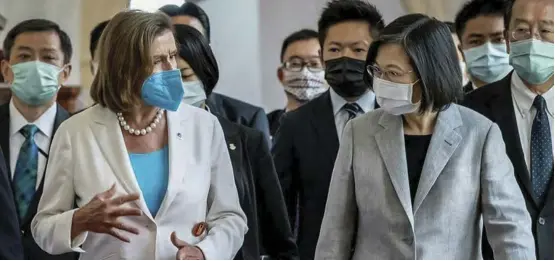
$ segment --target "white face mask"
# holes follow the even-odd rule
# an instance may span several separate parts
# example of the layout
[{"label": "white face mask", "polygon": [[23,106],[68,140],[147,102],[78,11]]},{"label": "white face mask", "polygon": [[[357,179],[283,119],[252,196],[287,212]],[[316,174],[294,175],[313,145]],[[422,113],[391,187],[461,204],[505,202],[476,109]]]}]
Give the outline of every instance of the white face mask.
[{"label": "white face mask", "polygon": [[184,91],[183,102],[190,105],[197,107],[201,107],[207,97],[202,82],[198,81],[184,81],[183,84]]},{"label": "white face mask", "polygon": [[420,101],[416,103],[412,103],[413,87],[414,83],[410,84],[404,84],[391,82],[380,78],[374,77],[373,80],[373,89],[375,93],[378,104],[387,112],[394,115],[399,115],[411,113],[416,111],[420,106]]},{"label": "white face mask", "polygon": [[310,71],[305,67],[302,71],[298,72],[294,72],[283,70],[284,83],[284,87],[285,91],[293,96],[300,101],[308,101],[313,99],[328,90],[325,78],[325,71],[314,73]]}]

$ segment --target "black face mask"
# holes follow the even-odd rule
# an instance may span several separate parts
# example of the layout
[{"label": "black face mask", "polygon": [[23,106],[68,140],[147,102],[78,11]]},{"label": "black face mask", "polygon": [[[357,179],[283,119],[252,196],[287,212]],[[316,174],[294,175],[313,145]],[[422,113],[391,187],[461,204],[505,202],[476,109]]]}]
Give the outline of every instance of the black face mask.
[{"label": "black face mask", "polygon": [[345,98],[357,97],[363,95],[368,90],[369,86],[367,86],[363,79],[365,71],[365,61],[360,60],[348,57],[342,57],[326,61],[325,62],[325,79],[333,90],[339,95]]}]

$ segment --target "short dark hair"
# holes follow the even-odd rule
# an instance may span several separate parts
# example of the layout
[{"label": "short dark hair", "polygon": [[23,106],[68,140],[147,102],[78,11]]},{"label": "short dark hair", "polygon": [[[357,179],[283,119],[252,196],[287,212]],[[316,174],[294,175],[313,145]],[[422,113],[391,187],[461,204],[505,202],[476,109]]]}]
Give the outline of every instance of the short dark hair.
[{"label": "short dark hair", "polygon": [[299,41],[304,41],[314,39],[318,39],[318,32],[315,31],[310,29],[302,29],[291,34],[283,41],[280,56],[280,60],[283,62],[284,55],[288,47],[292,44]]},{"label": "short dark hair", "polygon": [[504,15],[504,18],[505,30],[509,30],[511,17],[512,15],[512,9],[516,0],[506,0],[507,2],[507,7],[506,11]]},{"label": "short dark hair", "polygon": [[318,22],[319,41],[321,46],[323,46],[329,29],[332,26],[343,22],[352,21],[360,21],[367,22],[370,26],[370,32],[373,38],[377,38],[380,32],[384,27],[384,21],[381,14],[373,4],[360,0],[331,0],[324,9]]},{"label": "short dark hair", "polygon": [[[447,108],[450,104],[459,102],[462,98],[462,75],[456,50],[448,26],[442,22],[422,14],[409,14],[396,19],[384,28],[380,37],[371,44],[366,61],[366,66],[374,64],[380,47],[386,44],[397,44],[401,45],[410,59],[411,64],[420,81],[422,94],[420,113],[431,107],[433,111],[439,111]],[[364,78],[367,84],[372,88],[372,79],[366,72]]]},{"label": "short dark hair", "polygon": [[218,65],[207,39],[196,29],[188,25],[176,24],[174,27],[176,39],[179,44],[179,56],[187,62],[197,77],[203,84],[207,97],[211,94],[219,79],[219,72]]},{"label": "short dark hair", "polygon": [[464,4],[463,6],[457,14],[455,20],[455,26],[458,37],[461,39],[467,24],[469,20],[476,18],[480,16],[495,16],[504,17],[507,11],[508,5],[508,0],[471,0]]},{"label": "short dark hair", "polygon": [[180,6],[174,5],[166,5],[158,9],[171,17],[180,16],[190,16],[195,18],[199,20],[205,31],[205,36],[210,43],[210,25],[209,18],[207,14],[201,7],[194,3],[187,2]]},{"label": "short dark hair", "polygon": [[443,22],[448,26],[450,31],[452,34],[456,34],[456,28],[454,22],[446,21]]},{"label": "short dark hair", "polygon": [[95,52],[102,33],[110,21],[111,20],[106,20],[96,25],[90,33],[90,40],[89,49],[91,57],[92,58],[94,58],[94,54]]},{"label": "short dark hair", "polygon": [[70,62],[73,52],[71,41],[67,33],[62,30],[59,25],[49,20],[43,19],[31,19],[22,22],[18,24],[10,30],[7,34],[3,44],[3,50],[4,50],[6,59],[9,59],[13,47],[15,43],[15,39],[21,34],[31,32],[49,32],[49,31],[57,33],[60,39],[61,47],[62,51],[64,55],[64,65]]}]

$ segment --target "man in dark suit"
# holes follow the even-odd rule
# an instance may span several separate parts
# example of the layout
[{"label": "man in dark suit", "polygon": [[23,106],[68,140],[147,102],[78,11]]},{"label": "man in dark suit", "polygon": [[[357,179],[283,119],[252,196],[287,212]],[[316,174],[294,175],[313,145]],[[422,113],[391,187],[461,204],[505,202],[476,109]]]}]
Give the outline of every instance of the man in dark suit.
[{"label": "man in dark suit", "polygon": [[339,145],[339,139],[348,120],[374,109],[376,105],[375,96],[364,82],[365,62],[369,46],[383,28],[384,23],[381,15],[373,5],[360,0],[332,0],[325,8],[318,23],[319,39],[322,49],[326,80],[330,86],[330,90],[294,111],[288,113],[284,116],[277,134],[274,139],[273,155],[292,224],[296,231],[299,250],[301,259],[313,259],[323,217],[332,172]]},{"label": "man in dark suit", "polygon": [[25,259],[74,259],[78,256],[72,253],[64,255],[54,256],[48,254],[37,246],[31,234],[30,224],[36,213],[38,204],[42,195],[41,190],[51,141],[57,128],[69,115],[63,108],[56,103],[57,92],[63,82],[67,80],[71,71],[70,59],[72,54],[71,42],[68,36],[56,23],[41,19],[32,19],[20,23],[9,31],[3,44],[6,55],[1,64],[2,74],[11,86],[12,97],[9,103],[0,106],[0,146],[4,153],[4,159],[7,165],[8,177],[11,177],[15,203],[17,210]]},{"label": "man in dark suit", "polygon": [[[253,128],[262,131],[269,142],[270,137],[269,126],[267,118],[263,109],[245,102],[217,93],[212,93],[206,102],[212,111],[225,118],[233,122]],[[160,10],[172,18],[173,24],[183,24],[191,26],[199,30],[210,42],[210,25],[208,16],[204,10],[194,3],[186,2],[182,6],[170,5],[163,6]]]},{"label": "man in dark suit", "polygon": [[0,208],[2,211],[2,215],[0,215],[0,243],[0,259],[5,260],[13,260],[15,259],[19,260],[24,258],[22,245],[21,244],[21,239],[17,212],[14,204],[13,193],[11,188],[11,184],[1,148],[0,149]]},{"label": "man in dark suit", "polygon": [[[514,166],[515,174],[527,204],[527,208],[531,216],[533,233],[535,238],[537,259],[554,259],[553,209],[554,205],[553,172],[553,115],[554,111],[553,68],[553,0],[514,0],[509,3],[512,8],[505,17],[506,39],[510,40],[509,44],[510,63],[514,67],[514,71],[499,81],[480,88],[468,94],[464,101],[465,105],[481,113],[498,124],[502,132],[506,147],[506,151]],[[484,258],[492,258],[490,250],[484,249]]]},{"label": "man in dark suit", "polygon": [[509,55],[507,51],[506,41],[504,33],[505,28],[504,21],[504,15],[507,11],[509,3],[505,0],[473,0],[466,3],[457,14],[455,20],[455,27],[460,43],[457,47],[463,53],[470,81],[463,87],[466,93],[490,83],[498,81],[506,76],[513,70],[509,63]]}]

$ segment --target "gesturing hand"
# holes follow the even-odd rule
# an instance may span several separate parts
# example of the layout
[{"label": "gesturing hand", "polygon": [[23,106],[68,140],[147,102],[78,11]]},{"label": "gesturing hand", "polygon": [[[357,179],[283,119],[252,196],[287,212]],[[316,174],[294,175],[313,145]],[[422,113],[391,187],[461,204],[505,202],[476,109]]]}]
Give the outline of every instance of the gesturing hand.
[{"label": "gesturing hand", "polygon": [[118,217],[127,216],[141,216],[141,210],[134,207],[123,207],[124,204],[138,200],[141,197],[137,194],[130,194],[114,198],[115,190],[115,183],[110,189],[97,195],[88,203],[75,212],[72,221],[72,240],[80,234],[87,231],[99,233],[109,234],[125,242],[130,242],[129,238],[123,235],[120,230],[126,231],[133,234],[139,234],[138,230],[123,223],[118,221]]},{"label": "gesturing hand", "polygon": [[172,231],[171,237],[171,241],[178,249],[176,256],[176,260],[203,260],[205,259],[204,255],[201,250],[197,247],[189,244],[177,238],[176,233]]}]

